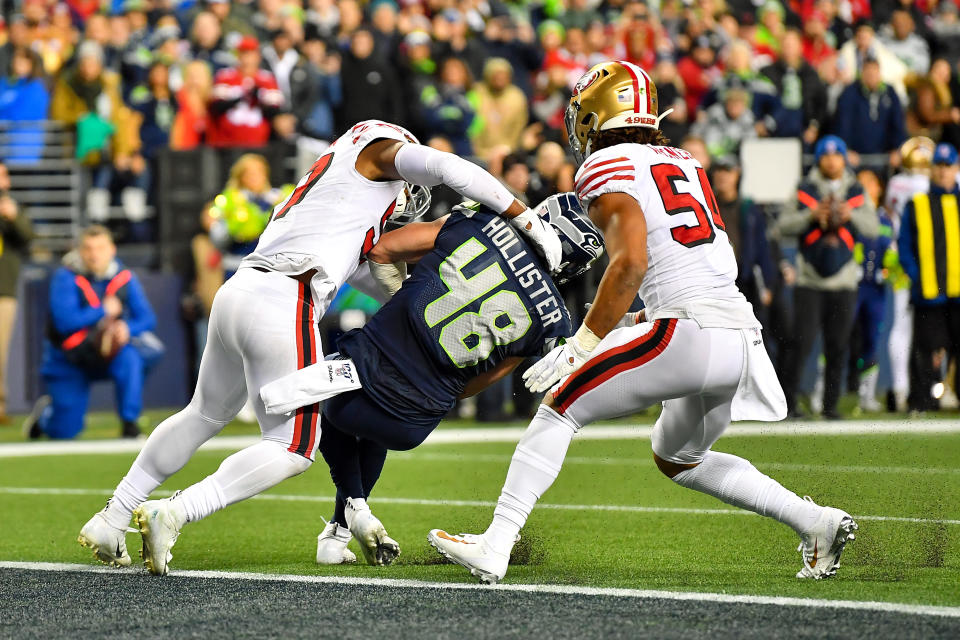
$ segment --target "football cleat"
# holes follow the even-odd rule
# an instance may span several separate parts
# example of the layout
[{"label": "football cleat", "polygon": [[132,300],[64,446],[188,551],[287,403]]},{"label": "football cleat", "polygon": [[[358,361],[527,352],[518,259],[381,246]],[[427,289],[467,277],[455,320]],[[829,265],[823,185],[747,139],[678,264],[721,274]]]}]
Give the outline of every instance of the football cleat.
[{"label": "football cleat", "polygon": [[187,519],[174,499],[180,492],[168,499],[147,501],[142,504],[133,511],[133,516],[141,534],[143,543],[141,554],[148,572],[155,575],[166,575],[173,556],[171,551],[180,533],[180,528]]},{"label": "football cleat", "polygon": [[318,538],[316,560],[317,564],[326,565],[349,564],[356,562],[356,555],[347,548],[351,535],[350,530],[334,522],[328,522]]},{"label": "football cleat", "polygon": [[[841,554],[846,544],[856,538],[854,532],[859,528],[851,516],[840,509],[824,506],[819,518],[810,531],[801,536],[801,543],[797,550],[802,554],[804,567],[796,574],[796,578],[807,579],[811,578],[817,580],[833,577],[837,571]],[[813,502],[809,496],[804,496],[805,501]]]},{"label": "football cleat", "polygon": [[483,535],[473,534],[464,534],[452,535],[442,530],[434,529],[429,532],[427,539],[431,546],[450,561],[467,569],[484,584],[496,584],[503,579],[509,565],[509,554],[504,554],[495,550],[488,544]]},{"label": "football cleat", "polygon": [[76,541],[82,546],[91,549],[95,557],[103,563],[114,567],[127,567],[132,563],[125,544],[126,529],[117,528],[109,524],[104,514],[105,509],[95,514],[82,528]]},{"label": "football cleat", "polygon": [[345,516],[350,531],[359,544],[363,555],[369,565],[390,565],[400,554],[400,548],[398,543],[388,536],[381,522],[372,513],[364,498],[350,498],[346,499]]}]

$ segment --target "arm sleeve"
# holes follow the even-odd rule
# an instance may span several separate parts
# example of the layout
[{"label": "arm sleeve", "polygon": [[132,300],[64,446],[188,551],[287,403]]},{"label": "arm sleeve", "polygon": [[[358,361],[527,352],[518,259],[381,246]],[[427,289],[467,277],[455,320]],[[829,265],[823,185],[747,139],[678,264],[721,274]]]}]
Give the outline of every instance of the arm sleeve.
[{"label": "arm sleeve", "polygon": [[[802,205],[798,197],[787,201],[778,219],[778,229],[781,234],[790,236],[794,236],[799,234],[810,225],[810,218],[809,207]],[[801,193],[807,194],[802,185],[798,188],[798,195]]]},{"label": "arm sleeve", "polygon": [[395,167],[402,178],[411,183],[429,187],[445,184],[466,198],[481,203],[499,213],[503,212],[516,200],[508,189],[495,178],[477,165],[453,154],[439,151],[422,145],[404,144],[397,153],[395,159]]},{"label": "arm sleeve", "polygon": [[861,192],[857,195],[862,195],[862,203],[851,211],[851,222],[861,236],[867,239],[872,239],[878,236],[880,229],[880,221],[873,204],[867,196]]},{"label": "arm sleeve", "polygon": [[136,336],[153,329],[156,324],[156,317],[142,287],[137,278],[133,276],[127,286],[127,307],[130,314],[126,314],[126,320],[131,336]]},{"label": "arm sleeve", "polygon": [[86,327],[96,324],[104,315],[103,307],[93,307],[81,305],[80,298],[81,294],[79,289],[73,280],[73,274],[66,269],[60,269],[54,275],[50,285],[49,298],[50,314],[57,333],[64,335],[68,335]]}]

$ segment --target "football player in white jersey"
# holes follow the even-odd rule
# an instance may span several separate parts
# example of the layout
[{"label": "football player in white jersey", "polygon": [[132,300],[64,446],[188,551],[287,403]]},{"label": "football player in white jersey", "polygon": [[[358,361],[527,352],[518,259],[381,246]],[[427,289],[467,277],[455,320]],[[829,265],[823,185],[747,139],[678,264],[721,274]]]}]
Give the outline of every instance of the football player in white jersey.
[{"label": "football player in white jersey", "polygon": [[[899,238],[900,220],[906,205],[916,193],[927,193],[930,187],[930,175],[935,147],[933,140],[924,136],[916,136],[905,141],[900,149],[903,170],[892,177],[887,185],[885,205],[893,223],[893,239]],[[909,277],[902,273],[893,279],[893,319],[888,341],[888,352],[891,364],[892,388],[896,410],[905,412],[907,408],[907,398],[909,390],[909,366],[913,329],[913,316],[909,307],[910,297]]]},{"label": "football player in white jersey", "polygon": [[[565,118],[571,146],[581,165],[576,177],[576,189],[584,208],[603,233],[610,261],[582,326],[571,339],[551,352],[523,374],[529,389],[550,392],[516,448],[491,524],[484,534],[452,534],[433,529],[427,538],[441,553],[486,582],[498,582],[507,571],[509,553],[536,502],[556,479],[573,434],[593,421],[632,414],[662,401],[663,409],[651,435],[654,460],[661,471],[674,482],[789,525],[800,536],[803,567],[796,577],[821,578],[835,574],[841,551],[857,526],[846,512],[805,500],[759,471],[747,460],[710,449],[732,420],[781,420],[786,414],[785,399],[763,345],[759,325],[749,304],[734,285],[737,267],[710,185],[701,165],[687,152],[670,147],[660,131],[656,87],[641,67],[625,62],[607,62],[595,66],[577,83]],[[642,315],[626,313],[638,291],[646,306]]]},{"label": "football player in white jersey", "polygon": [[[133,513],[142,536],[144,562],[151,573],[165,575],[181,527],[238,501],[249,498],[310,467],[318,445],[319,404],[311,404],[284,415],[267,414],[259,394],[262,386],[323,359],[317,323],[338,290],[365,260],[391,217],[403,221],[427,209],[429,192],[421,188],[445,183],[468,199],[478,201],[504,216],[541,251],[551,272],[561,264],[561,243],[554,230],[483,169],[457,156],[422,146],[403,128],[377,120],[358,123],[328,148],[301,180],[288,199],[277,205],[256,249],[216,294],[195,394],[188,407],[158,425],[104,509],[93,516],[81,530],[78,541],[106,563],[121,566],[131,564],[123,536]],[[249,397],[255,408],[263,440],[226,458],[216,472],[168,500],[146,501],[150,493],[185,465],[195,451],[233,419]],[[373,517],[364,519],[372,527],[383,526]],[[398,197],[404,202],[405,211],[398,211]]]}]

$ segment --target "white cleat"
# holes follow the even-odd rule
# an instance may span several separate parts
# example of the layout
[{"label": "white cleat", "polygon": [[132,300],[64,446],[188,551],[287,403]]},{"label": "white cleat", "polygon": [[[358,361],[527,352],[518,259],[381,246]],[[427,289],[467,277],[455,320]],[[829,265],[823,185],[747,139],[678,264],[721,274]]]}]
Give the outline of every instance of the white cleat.
[{"label": "white cleat", "polygon": [[400,553],[400,548],[398,543],[388,536],[380,520],[374,516],[364,499],[347,498],[346,502],[345,517],[350,531],[359,544],[363,555],[369,565],[390,565]]},{"label": "white cleat", "polygon": [[355,554],[347,548],[351,535],[350,530],[334,522],[328,522],[318,538],[316,560],[317,564],[324,565],[350,564],[355,563],[357,559]]},{"label": "white cleat", "polygon": [[438,552],[452,562],[466,568],[484,584],[496,584],[503,579],[509,565],[509,554],[504,554],[496,551],[488,544],[483,535],[471,534],[452,535],[442,530],[434,529],[429,532],[427,540]]},{"label": "white cleat", "polygon": [[104,514],[105,509],[95,514],[82,528],[78,536],[77,540],[81,546],[91,549],[95,557],[103,563],[111,566],[120,567],[130,566],[131,560],[126,547],[125,540],[126,529],[117,528],[109,524]]},{"label": "white cleat", "polygon": [[[854,532],[859,528],[851,516],[840,509],[824,506],[819,518],[811,530],[801,536],[801,543],[797,550],[802,554],[804,567],[796,574],[796,578],[818,580],[833,577],[837,571],[841,554],[846,544],[856,538]],[[805,496],[805,500],[812,502],[809,496]]]},{"label": "white cleat", "polygon": [[171,498],[144,502],[132,512],[142,537],[143,546],[141,552],[147,570],[153,575],[166,575],[172,556],[171,550],[180,534],[180,528],[187,519],[174,499],[176,494]]}]

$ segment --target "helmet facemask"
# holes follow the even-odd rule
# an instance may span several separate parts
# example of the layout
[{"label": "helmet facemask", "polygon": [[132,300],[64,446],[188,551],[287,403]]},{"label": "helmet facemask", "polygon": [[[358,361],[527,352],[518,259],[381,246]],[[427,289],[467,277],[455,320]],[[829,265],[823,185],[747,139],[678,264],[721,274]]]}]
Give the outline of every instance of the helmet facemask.
[{"label": "helmet facemask", "polygon": [[422,217],[429,209],[432,197],[429,188],[404,182],[403,187],[397,198],[395,207],[389,218],[391,225],[401,226]]}]

